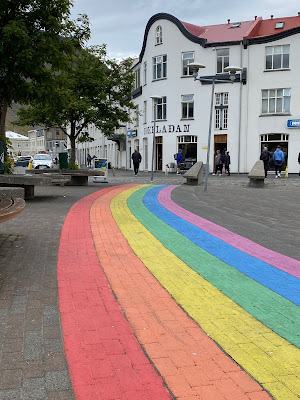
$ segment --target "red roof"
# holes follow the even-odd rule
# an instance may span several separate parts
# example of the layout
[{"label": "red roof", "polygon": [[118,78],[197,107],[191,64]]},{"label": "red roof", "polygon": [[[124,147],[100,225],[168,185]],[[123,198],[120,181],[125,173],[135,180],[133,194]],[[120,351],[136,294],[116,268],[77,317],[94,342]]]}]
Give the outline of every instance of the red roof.
[{"label": "red roof", "polygon": [[[205,26],[197,26],[189,23],[183,22],[182,23],[191,34],[200,38],[206,39],[208,43],[223,42],[236,41],[240,41],[244,38],[265,37],[284,31],[286,31],[296,27],[300,27],[300,15],[294,17],[273,18],[264,20],[260,17],[252,21],[246,21],[230,22],[226,24]],[[283,28],[275,28],[277,22],[284,22]]]},{"label": "red roof", "polygon": [[[247,37],[250,38],[259,37],[263,37],[272,35],[298,27],[300,27],[300,15],[299,15],[295,17],[293,17],[273,18],[266,20],[260,20],[256,27],[251,31]],[[276,28],[276,23],[279,22],[284,22],[283,28]]]}]

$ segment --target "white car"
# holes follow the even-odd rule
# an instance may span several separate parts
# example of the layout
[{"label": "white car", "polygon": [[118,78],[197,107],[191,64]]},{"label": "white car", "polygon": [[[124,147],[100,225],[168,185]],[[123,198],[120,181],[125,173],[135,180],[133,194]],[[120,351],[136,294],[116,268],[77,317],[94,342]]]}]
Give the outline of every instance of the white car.
[{"label": "white car", "polygon": [[32,164],[32,168],[35,169],[40,169],[45,168],[43,169],[49,168],[53,168],[53,162],[51,156],[48,154],[36,154],[33,159]]}]

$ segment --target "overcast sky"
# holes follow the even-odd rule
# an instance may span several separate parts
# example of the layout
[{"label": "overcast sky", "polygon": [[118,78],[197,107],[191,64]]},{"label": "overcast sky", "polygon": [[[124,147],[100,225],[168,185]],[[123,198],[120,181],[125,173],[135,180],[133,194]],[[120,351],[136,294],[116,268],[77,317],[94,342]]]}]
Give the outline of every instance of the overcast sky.
[{"label": "overcast sky", "polygon": [[272,14],[274,17],[297,16],[300,11],[300,0],[252,0],[248,1],[242,0],[181,0],[110,0],[73,0],[72,18],[74,19],[80,14],[88,14],[91,23],[92,35],[89,44],[93,45],[106,43],[109,57],[119,59],[138,56],[141,51],[145,29],[147,22],[154,14],[163,12],[171,14],[180,20],[201,26],[227,23],[227,18],[234,22],[254,20],[254,16],[260,16],[267,20]]}]

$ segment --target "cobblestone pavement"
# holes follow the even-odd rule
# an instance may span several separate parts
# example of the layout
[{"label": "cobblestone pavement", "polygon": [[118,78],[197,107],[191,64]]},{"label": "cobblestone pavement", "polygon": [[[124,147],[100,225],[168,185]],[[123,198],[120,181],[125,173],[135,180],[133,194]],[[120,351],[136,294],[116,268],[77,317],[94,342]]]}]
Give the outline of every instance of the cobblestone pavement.
[{"label": "cobblestone pavement", "polygon": [[[78,203],[78,211],[82,212],[80,204],[84,204],[87,213],[99,196],[97,190],[104,189],[109,192],[114,185],[129,184],[150,184],[150,174],[141,172],[137,178],[130,171],[109,171],[109,184],[90,183],[88,187],[36,187],[36,199],[27,202],[25,210],[17,217],[0,225],[0,354],[1,360],[0,399],[75,399],[74,386],[77,399],[168,398],[173,395],[179,399],[210,398],[202,395],[213,386],[220,399],[258,399],[269,398],[268,394],[246,377],[242,379],[243,371],[235,364],[228,364],[223,389],[210,380],[197,384],[190,379],[188,386],[181,380],[183,375],[194,376],[194,369],[182,370],[191,365],[176,365],[176,375],[165,371],[174,367],[175,359],[164,362],[160,356],[154,365],[164,378],[164,385],[139,347],[134,348],[135,361],[122,356],[128,352],[115,353],[111,348],[99,354],[108,354],[109,361],[98,355],[95,365],[84,368],[87,359],[95,352],[93,346],[99,344],[88,325],[87,319],[74,326],[69,322],[65,326],[77,333],[76,328],[80,325],[85,335],[84,346],[90,350],[90,354],[82,354],[76,336],[64,335],[65,346],[64,350],[61,319],[70,316],[70,302],[76,310],[83,306],[84,301],[80,296],[78,286],[85,276],[91,277],[91,271],[82,270],[74,272],[77,260],[71,257],[79,254],[79,250],[68,242],[68,257],[60,258],[65,262],[57,264],[61,231],[66,216],[73,204],[89,195],[93,203]],[[185,209],[233,232],[281,254],[300,260],[299,251],[300,228],[297,219],[299,209],[300,177],[294,176],[280,180],[270,175],[264,190],[248,188],[248,176],[209,177],[208,191],[204,194],[203,187],[193,187],[182,185],[184,178],[175,174],[154,173],[154,185],[181,185],[172,191],[172,200]],[[151,355],[151,363],[155,358],[155,346],[151,346],[150,331],[143,334],[144,328],[151,325],[159,329],[152,320],[144,321],[140,311],[136,314],[130,308],[133,302],[139,302],[141,298],[128,299],[118,284],[114,291],[123,312],[116,314],[116,307],[121,312],[114,296],[109,301],[115,326],[125,313],[127,320],[123,320],[118,337],[124,341],[126,331],[127,346],[131,349],[137,344],[129,335],[127,319],[147,356]],[[94,240],[99,259],[106,276],[99,276],[96,293],[89,285],[91,299],[95,302],[107,300],[111,293],[105,279],[109,278],[110,286],[116,284],[114,270],[104,269],[105,259],[101,258],[101,244],[97,243],[94,230]],[[63,273],[71,273],[74,277],[74,293],[79,293],[59,312],[58,299],[57,265]],[[190,331],[195,331],[191,321],[182,310],[175,323],[163,317],[164,310],[156,310],[168,326],[168,331],[181,335],[175,327],[187,324]],[[273,394],[275,398],[298,398],[290,396],[290,386],[298,387],[294,375],[292,381],[278,384]],[[79,214],[70,213],[68,222],[72,233],[85,231]],[[71,369],[72,385],[66,355],[69,361],[80,354],[84,357],[78,370]],[[158,292],[159,298],[175,313],[176,304],[168,298],[165,292]],[[132,384],[128,372],[131,367],[136,373],[135,380],[142,384],[137,387]],[[110,255],[117,265],[118,259],[114,255],[119,243],[115,243]],[[82,251],[84,258],[88,251],[95,258],[94,249],[89,247]],[[235,384],[238,376],[244,382],[243,390]],[[152,288],[156,287],[157,281],[152,281],[150,274],[148,278]],[[197,338],[206,346],[207,335]],[[123,203],[114,207],[116,211],[125,209]],[[129,276],[124,278],[123,289],[130,274],[134,275],[134,271],[129,269]],[[146,325],[137,325],[137,314]],[[77,372],[82,381],[74,384]],[[121,384],[115,386],[111,373]],[[85,242],[85,238],[79,236],[78,243]],[[144,306],[150,307],[150,296]],[[134,266],[142,262],[134,258]],[[103,328],[103,319],[96,322]],[[94,380],[92,385],[88,379],[91,375]],[[266,384],[265,389],[271,392],[271,387]],[[198,318],[188,311],[196,322]],[[110,311],[105,304],[105,314]],[[100,268],[92,272],[98,275]],[[178,388],[181,382],[185,390]],[[112,198],[104,204],[106,208]],[[102,294],[100,301],[96,294]],[[134,242],[138,242],[139,232]],[[231,393],[239,393],[233,398]],[[139,279],[135,285],[142,284]],[[181,378],[177,374],[182,371]]]}]

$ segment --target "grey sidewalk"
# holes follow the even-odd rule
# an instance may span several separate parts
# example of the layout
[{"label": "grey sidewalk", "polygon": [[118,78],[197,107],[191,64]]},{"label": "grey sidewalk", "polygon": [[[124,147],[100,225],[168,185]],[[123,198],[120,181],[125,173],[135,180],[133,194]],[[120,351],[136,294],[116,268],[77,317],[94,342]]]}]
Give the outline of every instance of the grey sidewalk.
[{"label": "grey sidewalk", "polygon": [[[35,188],[36,198],[28,202],[24,211],[17,217],[0,225],[0,392],[0,400],[21,399],[74,399],[66,362],[64,355],[58,307],[58,299],[56,273],[57,255],[61,229],[66,215],[71,206],[79,199],[95,191],[114,185],[129,183],[150,184],[150,173],[140,173],[138,177],[134,177],[132,171],[115,171],[115,177],[110,169],[108,184],[90,182],[88,187],[62,187],[52,186]],[[300,229],[299,224],[300,177],[296,176],[280,180],[270,176],[264,189],[249,188],[247,175],[233,175],[229,177],[209,177],[208,192],[203,192],[203,186],[197,187],[182,185],[184,177],[174,174],[154,173],[154,184],[164,184],[181,185],[174,190],[172,197],[175,202],[189,210],[278,252],[300,259],[299,250]]]}]

